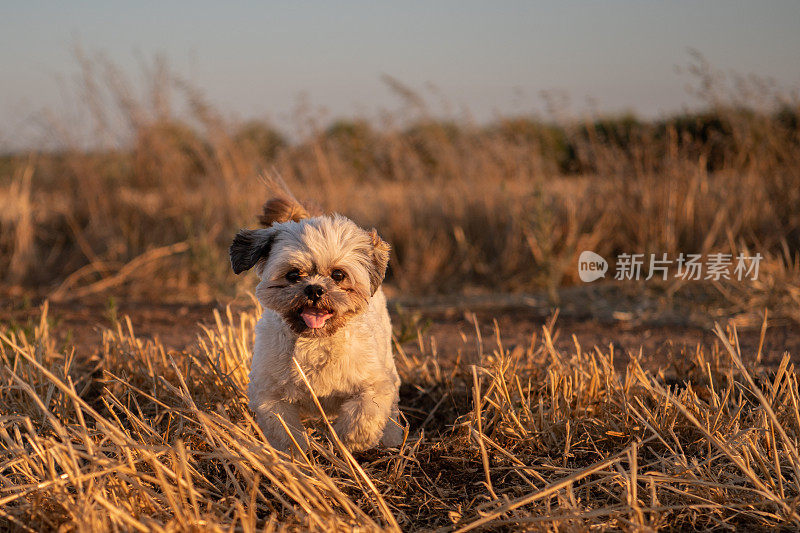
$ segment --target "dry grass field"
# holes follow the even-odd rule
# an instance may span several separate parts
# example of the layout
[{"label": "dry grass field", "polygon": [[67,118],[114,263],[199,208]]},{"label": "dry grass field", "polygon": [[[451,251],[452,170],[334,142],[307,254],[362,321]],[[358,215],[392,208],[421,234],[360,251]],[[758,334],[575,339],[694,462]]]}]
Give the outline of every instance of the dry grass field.
[{"label": "dry grass field", "polygon": [[214,325],[196,329],[196,343],[179,352],[137,337],[128,319],[105,331],[91,359],[53,340],[45,308],[31,331],[0,332],[2,441],[2,521],[7,528],[22,530],[241,530],[442,529],[450,531],[481,529],[633,530],[796,529],[800,524],[799,390],[796,370],[788,353],[770,370],[758,364],[761,352],[742,354],[735,329],[716,328],[717,343],[681,353],[684,374],[679,381],[646,364],[643,354],[619,354],[611,347],[556,347],[557,331],[549,322],[525,344],[506,344],[500,330],[465,338],[451,353],[441,353],[430,337],[397,345],[397,362],[404,384],[400,401],[410,429],[401,448],[351,455],[322,421],[316,430],[313,450],[284,457],[265,445],[244,398],[255,314],[217,314]]},{"label": "dry grass field", "polygon": [[[706,110],[652,122],[626,117],[575,119],[499,118],[490,125],[436,120],[425,101],[395,80],[387,80],[406,107],[377,124],[359,120],[328,122],[299,109],[297,139],[288,139],[264,123],[238,124],[219,115],[199,94],[157,63],[143,93],[104,61],[85,61],[77,108],[92,140],[91,150],[69,122],[55,118],[46,123],[60,150],[0,157],[0,527],[12,530],[445,530],[797,530],[800,526],[800,395],[796,365],[800,342],[800,104],[755,79],[721,79],[701,61],[693,69]],[[244,397],[257,306],[252,301],[253,278],[231,274],[226,249],[239,227],[254,226],[260,205],[275,187],[276,175],[303,201],[377,229],[393,248],[386,289],[391,301],[406,439],[400,448],[350,455],[320,416],[312,450],[282,456],[265,444]],[[601,282],[585,286],[578,280],[577,257],[584,249],[611,259],[621,253],[761,253],[758,280]]]}]

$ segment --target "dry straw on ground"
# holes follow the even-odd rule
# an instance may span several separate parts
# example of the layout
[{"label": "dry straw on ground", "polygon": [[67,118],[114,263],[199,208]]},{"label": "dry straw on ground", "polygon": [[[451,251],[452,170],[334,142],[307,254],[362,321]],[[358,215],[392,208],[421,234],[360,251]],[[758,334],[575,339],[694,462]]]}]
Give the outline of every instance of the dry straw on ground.
[{"label": "dry straw on ground", "polygon": [[162,345],[136,338],[128,320],[105,332],[97,358],[79,362],[70,346],[57,347],[49,330],[46,305],[35,331],[0,331],[0,524],[18,530],[229,530],[435,529],[463,531],[491,528],[582,530],[589,528],[633,530],[794,529],[800,527],[799,380],[787,353],[777,370],[768,373],[754,364],[758,354],[740,354],[735,331],[717,330],[718,344],[688,354],[694,369],[687,382],[674,382],[639,365],[639,357],[576,344],[569,352],[555,349],[553,323],[534,333],[529,346],[504,346],[500,331],[452,354],[431,354],[429,340],[420,336],[421,355],[415,357],[398,345],[398,364],[405,384],[401,405],[413,424],[401,449],[374,451],[351,457],[323,427],[315,431],[312,450],[286,458],[265,445],[244,398],[254,314],[216,316],[216,326],[198,331],[197,346],[184,352],[166,352]]}]

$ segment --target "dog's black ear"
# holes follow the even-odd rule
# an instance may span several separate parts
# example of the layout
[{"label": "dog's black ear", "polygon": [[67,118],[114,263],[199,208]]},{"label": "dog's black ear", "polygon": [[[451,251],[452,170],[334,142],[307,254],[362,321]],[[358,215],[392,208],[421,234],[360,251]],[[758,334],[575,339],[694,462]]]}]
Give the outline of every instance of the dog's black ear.
[{"label": "dog's black ear", "polygon": [[370,284],[371,293],[373,296],[384,279],[390,256],[390,245],[381,239],[376,230],[372,229],[369,233],[372,246],[372,264],[369,270]]},{"label": "dog's black ear", "polygon": [[229,251],[232,268],[235,274],[239,274],[255,266],[258,262],[267,258],[275,238],[276,231],[269,229],[250,230],[244,229],[238,232],[231,245]]}]

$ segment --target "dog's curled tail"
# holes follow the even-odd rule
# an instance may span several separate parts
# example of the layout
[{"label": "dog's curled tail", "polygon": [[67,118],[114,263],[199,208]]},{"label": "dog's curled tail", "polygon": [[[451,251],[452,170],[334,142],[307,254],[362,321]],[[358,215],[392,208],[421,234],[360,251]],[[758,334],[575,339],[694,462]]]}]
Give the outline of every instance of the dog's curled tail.
[{"label": "dog's curled tail", "polygon": [[259,221],[264,227],[268,227],[276,223],[286,222],[291,220],[297,222],[310,216],[307,210],[296,200],[284,197],[277,197],[269,200],[263,206],[262,213],[259,217]]}]

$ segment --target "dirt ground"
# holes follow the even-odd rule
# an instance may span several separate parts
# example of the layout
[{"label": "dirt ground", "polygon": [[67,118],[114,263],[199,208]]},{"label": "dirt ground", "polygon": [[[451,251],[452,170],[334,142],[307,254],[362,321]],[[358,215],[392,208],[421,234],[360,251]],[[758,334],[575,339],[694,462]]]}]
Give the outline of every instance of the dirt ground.
[{"label": "dirt ground", "polygon": [[[597,347],[605,353],[613,346],[616,364],[624,364],[628,353],[637,354],[641,348],[642,361],[652,368],[678,366],[684,353],[701,345],[711,350],[717,340],[712,330],[714,320],[724,326],[735,320],[743,355],[747,358],[755,358],[761,337],[761,315],[746,318],[704,314],[696,308],[686,309],[674,302],[668,307],[660,307],[645,297],[634,299],[635,304],[618,297],[566,290],[561,292],[558,307],[541,295],[490,295],[404,299],[390,294],[389,305],[396,334],[404,350],[410,354],[435,354],[443,361],[480,350],[475,323],[479,324],[483,352],[490,353],[497,348],[497,329],[504,348],[529,347],[534,334],[541,338],[543,326],[551,322],[556,311],[554,345],[566,351],[574,350],[576,341],[584,351]],[[135,333],[144,339],[156,339],[173,351],[191,347],[201,332],[199,325],[213,325],[215,308],[225,313],[224,304],[158,303],[99,299],[94,302],[49,303],[48,317],[52,334],[66,345],[75,345],[77,355],[92,355],[98,349],[103,330],[112,326],[114,319],[130,316]],[[762,353],[762,362],[768,366],[777,364],[786,351],[800,362],[800,329],[796,324],[779,318],[768,322]],[[0,308],[0,324],[30,331],[39,320],[40,306],[29,303],[24,305],[8,300]],[[234,311],[252,309],[252,305],[245,297],[229,302]]]}]

